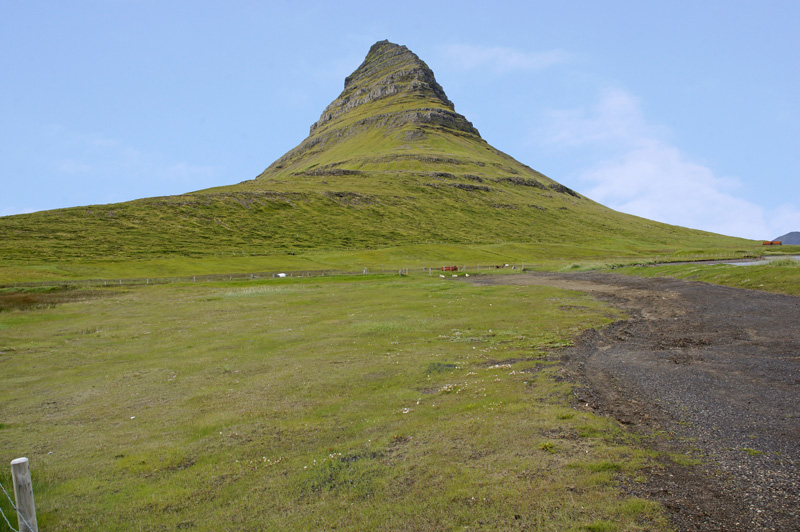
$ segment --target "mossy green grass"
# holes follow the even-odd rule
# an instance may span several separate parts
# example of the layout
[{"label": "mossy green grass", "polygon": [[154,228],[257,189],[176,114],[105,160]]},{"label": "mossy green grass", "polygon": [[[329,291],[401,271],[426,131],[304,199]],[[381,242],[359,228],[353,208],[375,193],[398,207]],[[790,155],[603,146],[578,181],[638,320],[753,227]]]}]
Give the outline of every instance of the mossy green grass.
[{"label": "mossy green grass", "polygon": [[158,279],[207,275],[307,271],[362,272],[365,268],[369,271],[397,271],[401,269],[419,270],[450,265],[466,266],[470,272],[484,271],[490,267],[508,264],[538,270],[600,269],[615,264],[699,259],[711,256],[719,258],[740,258],[754,255],[759,251],[754,247],[745,248],[737,242],[732,245],[723,238],[706,248],[657,245],[649,242],[623,243],[612,241],[597,241],[580,246],[569,243],[539,243],[521,242],[460,244],[430,243],[372,249],[330,250],[326,249],[276,253],[263,250],[244,250],[220,252],[203,257],[193,257],[181,255],[138,259],[0,260],[0,286],[29,282],[64,282],[85,280]]},{"label": "mossy green grass", "polygon": [[681,279],[704,282],[739,288],[751,289],[793,295],[800,295],[800,261],[788,258],[769,261],[765,264],[741,265],[720,264],[710,265],[697,264],[632,266],[615,269],[615,273],[627,274],[648,277],[666,276]]},{"label": "mossy green grass", "polygon": [[651,456],[617,423],[572,407],[572,385],[563,377],[557,353],[583,330],[620,318],[618,312],[582,294],[545,287],[478,286],[419,274],[183,284],[101,289],[92,296],[41,308],[0,312],[0,459],[6,462],[21,455],[30,457],[40,527],[44,530],[431,530],[668,530],[659,506],[625,494],[618,482],[635,478]]}]

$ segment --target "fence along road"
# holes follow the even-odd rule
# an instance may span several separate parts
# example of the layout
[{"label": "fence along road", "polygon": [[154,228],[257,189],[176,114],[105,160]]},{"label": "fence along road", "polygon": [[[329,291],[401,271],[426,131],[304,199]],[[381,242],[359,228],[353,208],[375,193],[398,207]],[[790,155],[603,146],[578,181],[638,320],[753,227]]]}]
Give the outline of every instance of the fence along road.
[{"label": "fence along road", "polygon": [[[51,286],[73,287],[136,286],[158,284],[250,280],[270,278],[281,277],[301,277],[346,276],[373,274],[407,274],[411,272],[432,273],[441,272],[453,263],[446,263],[435,267],[397,268],[388,268],[384,266],[375,269],[363,267],[358,270],[338,270],[334,269],[312,270],[278,270],[267,272],[255,272],[195,275],[188,276],[154,277],[100,279],[64,280],[0,283],[0,288],[25,288]],[[676,264],[703,263],[707,264],[723,260],[742,260],[741,254],[733,253],[711,253],[694,256],[692,261],[679,260],[669,256],[659,256],[648,258],[619,257],[596,260],[578,261],[583,265],[595,265],[599,267],[622,264],[649,264],[672,263]],[[458,272],[477,272],[508,268],[515,270],[524,270],[526,263],[529,267],[534,265],[535,261],[517,262],[493,264],[458,265]],[[566,259],[552,259],[558,261],[562,261],[565,265],[570,262]]]},{"label": "fence along road", "polygon": [[[29,288],[49,286],[76,287],[137,286],[156,284],[210,282],[220,282],[238,280],[250,280],[289,277],[357,276],[358,275],[406,275],[411,272],[426,273],[431,275],[435,272],[443,271],[444,266],[437,267],[399,268],[363,268],[359,270],[299,270],[293,271],[283,270],[267,272],[234,273],[168,277],[153,277],[109,279],[61,280],[6,283],[0,284],[0,288]],[[463,265],[457,266],[458,270],[448,271],[446,273],[488,271],[503,267],[515,269],[524,268],[525,262],[520,265],[477,265],[473,266]]]}]

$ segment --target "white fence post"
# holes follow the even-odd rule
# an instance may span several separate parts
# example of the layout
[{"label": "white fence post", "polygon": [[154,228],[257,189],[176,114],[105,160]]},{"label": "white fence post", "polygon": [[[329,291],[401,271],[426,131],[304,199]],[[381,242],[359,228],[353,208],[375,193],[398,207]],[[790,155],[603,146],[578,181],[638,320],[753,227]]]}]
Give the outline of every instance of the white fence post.
[{"label": "white fence post", "polygon": [[11,461],[12,475],[18,518],[19,532],[38,532],[30,471],[28,458],[22,457]]}]

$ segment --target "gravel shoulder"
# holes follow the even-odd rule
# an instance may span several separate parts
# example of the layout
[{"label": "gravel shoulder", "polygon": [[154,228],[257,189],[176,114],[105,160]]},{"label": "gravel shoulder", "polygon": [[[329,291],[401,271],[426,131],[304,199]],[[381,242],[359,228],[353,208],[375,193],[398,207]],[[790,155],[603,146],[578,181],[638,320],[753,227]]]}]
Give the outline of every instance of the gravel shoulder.
[{"label": "gravel shoulder", "polygon": [[584,292],[626,311],[629,318],[583,334],[574,347],[564,351],[565,367],[577,381],[576,405],[612,417],[645,435],[657,450],[687,453],[700,458],[700,465],[682,465],[663,459],[649,468],[647,482],[626,486],[632,493],[661,501],[678,531],[772,531],[800,530],[800,298],[666,278],[640,278],[604,273],[590,272],[569,274],[538,273],[470,278],[476,284],[546,285]]}]

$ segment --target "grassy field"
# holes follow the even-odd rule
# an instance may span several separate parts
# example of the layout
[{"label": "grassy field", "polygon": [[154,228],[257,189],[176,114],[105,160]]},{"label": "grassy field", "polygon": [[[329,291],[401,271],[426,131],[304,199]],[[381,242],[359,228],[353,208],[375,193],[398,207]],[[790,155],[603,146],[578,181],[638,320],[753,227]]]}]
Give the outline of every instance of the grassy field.
[{"label": "grassy field", "polygon": [[789,258],[775,260],[763,265],[753,265],[739,266],[726,264],[708,265],[698,264],[638,266],[633,266],[615,269],[615,273],[622,273],[647,277],[666,276],[689,280],[699,281],[739,288],[752,289],[794,295],[800,295],[800,262]]},{"label": "grassy field", "polygon": [[264,272],[332,270],[350,272],[368,270],[386,270],[434,268],[454,264],[468,267],[470,271],[505,264],[524,265],[532,269],[551,270],[578,264],[580,268],[601,268],[610,264],[643,261],[688,260],[708,257],[727,258],[755,256],[760,250],[751,245],[730,244],[726,237],[721,237],[714,247],[644,243],[626,246],[617,242],[596,241],[579,247],[571,243],[546,243],[512,242],[489,244],[425,244],[345,251],[331,250],[306,251],[293,254],[255,254],[228,252],[201,258],[178,256],[160,258],[117,260],[16,260],[0,259],[0,286],[21,282],[51,282],[101,279],[105,280],[183,277],[199,275]]},{"label": "grassy field", "polygon": [[[573,272],[599,270],[628,275],[635,275],[645,277],[658,277],[665,276],[694,281],[698,281],[738,288],[752,289],[792,295],[800,295],[800,262],[792,258],[800,255],[800,246],[783,246],[780,250],[766,250],[755,248],[748,252],[741,251],[731,253],[720,251],[710,253],[700,252],[686,254],[682,253],[650,259],[604,259],[548,262],[546,268],[563,272]],[[714,261],[731,258],[735,254],[754,263],[745,265],[723,264],[710,264]],[[686,260],[696,261],[690,264],[679,263]]]},{"label": "grassy field", "polygon": [[[31,459],[39,522],[41,530],[545,530],[560,531],[667,530],[658,505],[626,495],[619,482],[636,482],[650,456],[618,424],[571,407],[571,387],[556,361],[559,349],[587,327],[596,327],[618,318],[618,313],[581,294],[542,287],[478,287],[449,278],[395,275],[150,286],[131,289],[110,288],[77,292],[39,289],[20,294],[0,314],[0,458],[5,463],[21,455]],[[0,468],[0,483],[10,486],[9,468]]]}]

